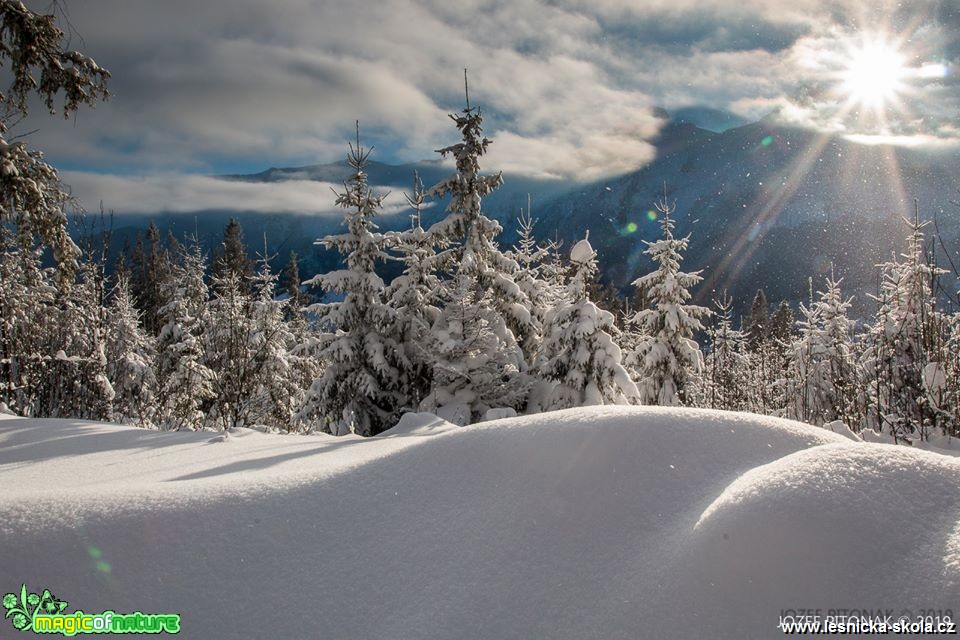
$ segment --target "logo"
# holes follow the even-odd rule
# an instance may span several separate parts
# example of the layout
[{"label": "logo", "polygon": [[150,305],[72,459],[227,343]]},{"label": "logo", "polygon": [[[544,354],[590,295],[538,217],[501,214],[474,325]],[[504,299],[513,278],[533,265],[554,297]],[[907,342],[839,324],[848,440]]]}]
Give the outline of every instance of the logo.
[{"label": "logo", "polygon": [[119,634],[162,633],[177,634],[180,630],[180,614],[146,614],[139,612],[125,614],[108,611],[87,614],[82,611],[65,613],[68,602],[59,600],[47,588],[40,594],[29,592],[24,583],[18,595],[13,593],[5,594],[2,599],[6,619],[10,619],[14,628],[21,631],[31,631],[37,634],[57,634],[66,635],[110,633]]}]

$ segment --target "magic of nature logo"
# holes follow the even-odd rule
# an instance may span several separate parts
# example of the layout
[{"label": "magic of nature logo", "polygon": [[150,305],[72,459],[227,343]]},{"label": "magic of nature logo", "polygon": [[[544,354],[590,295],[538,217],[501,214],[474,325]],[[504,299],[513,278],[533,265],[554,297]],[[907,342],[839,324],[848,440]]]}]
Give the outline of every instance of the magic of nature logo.
[{"label": "magic of nature logo", "polygon": [[29,592],[24,583],[18,594],[8,593],[3,596],[2,601],[6,619],[11,619],[12,626],[17,630],[39,634],[59,634],[71,637],[78,634],[107,633],[121,634],[132,633],[165,633],[176,634],[180,632],[180,614],[146,614],[139,612],[125,614],[107,610],[100,613],[87,613],[80,611],[65,613],[68,602],[60,600],[46,588],[41,593]]}]

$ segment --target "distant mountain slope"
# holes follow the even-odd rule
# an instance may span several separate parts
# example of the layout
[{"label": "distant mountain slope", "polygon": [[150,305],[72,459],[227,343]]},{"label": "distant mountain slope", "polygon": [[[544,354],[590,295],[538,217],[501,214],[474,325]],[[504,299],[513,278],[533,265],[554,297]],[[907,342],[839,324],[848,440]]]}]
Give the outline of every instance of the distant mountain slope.
[{"label": "distant mountain slope", "polygon": [[[912,216],[914,198],[920,199],[921,217],[928,220],[936,212],[946,246],[953,252],[953,261],[960,265],[960,208],[950,203],[960,185],[960,156],[956,153],[866,145],[766,121],[714,133],[681,118],[666,125],[654,141],[658,157],[649,165],[629,174],[587,184],[533,179],[506,174],[504,185],[484,201],[484,209],[504,225],[503,246],[515,241],[516,217],[529,192],[541,237],[562,237],[568,247],[589,229],[600,258],[603,277],[623,288],[651,267],[642,240],[656,237],[660,229],[649,213],[666,186],[669,200],[676,200],[679,233],[692,233],[686,267],[705,270],[706,282],[695,291],[699,300],[706,303],[721,290],[728,289],[742,308],[762,286],[771,301],[806,299],[811,275],[817,287],[833,265],[861,314],[870,307],[866,294],[876,289],[875,264],[902,250],[905,230],[900,216]],[[301,273],[306,275],[335,268],[338,256],[312,244],[316,239],[341,228],[338,216],[250,213],[237,210],[149,215],[115,214],[114,251],[133,241],[151,219],[178,237],[195,231],[210,251],[220,242],[223,227],[231,216],[241,219],[251,251],[262,251],[264,233],[280,267],[291,249],[301,255]],[[410,188],[415,170],[429,187],[453,170],[439,159],[399,165],[370,162],[370,183],[394,190],[388,202],[403,202],[399,192]],[[256,174],[222,176],[226,181],[269,182],[306,179],[340,183],[350,174],[345,162],[290,168],[272,168]],[[404,212],[381,217],[382,229],[404,228],[409,222]],[[425,210],[424,223],[429,225],[444,216],[445,200]]]},{"label": "distant mountain slope", "polygon": [[806,130],[761,122],[697,138],[695,143],[668,150],[638,172],[580,187],[576,192],[534,208],[548,236],[556,229],[570,242],[589,229],[607,278],[622,287],[651,267],[642,240],[657,237],[660,228],[650,212],[666,186],[669,201],[676,201],[679,233],[693,233],[686,267],[705,270],[706,282],[697,292],[703,302],[725,287],[743,303],[761,286],[772,301],[805,299],[809,276],[815,276],[815,287],[833,264],[837,275],[845,277],[846,289],[866,304],[866,292],[875,290],[876,264],[903,248],[905,229],[900,216],[913,216],[913,198],[919,199],[921,218],[929,219],[935,211],[948,248],[956,255],[960,238],[960,209],[950,203],[960,185],[960,158],[955,154],[860,144]]}]

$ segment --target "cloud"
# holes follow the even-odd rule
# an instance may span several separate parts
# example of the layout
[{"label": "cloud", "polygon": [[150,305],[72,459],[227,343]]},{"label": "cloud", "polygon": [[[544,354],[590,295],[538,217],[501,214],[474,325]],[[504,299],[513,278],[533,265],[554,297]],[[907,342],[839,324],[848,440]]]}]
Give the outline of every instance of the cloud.
[{"label": "cloud", "polygon": [[[418,160],[455,141],[457,134],[445,114],[463,107],[462,68],[470,68],[471,100],[484,108],[486,132],[495,140],[485,167],[538,176],[580,180],[631,170],[652,159],[650,142],[661,124],[654,109],[704,105],[758,118],[771,106],[809,125],[850,132],[851,122],[838,123],[826,92],[825,65],[809,65],[814,50],[836,54],[851,34],[875,28],[908,35],[915,63],[957,69],[959,12],[954,0],[920,0],[908,4],[886,0],[599,0],[588,4],[571,0],[370,0],[357,4],[324,0],[165,0],[87,0],[65,7],[77,35],[73,43],[113,72],[113,99],[68,121],[37,116],[20,126],[23,131],[39,128],[31,142],[65,168],[110,173],[219,173],[322,162],[340,158],[359,118],[364,141],[377,146],[376,159],[388,162]],[[934,122],[943,138],[944,117],[958,112],[956,75],[924,83],[909,122]],[[919,133],[908,128],[884,134],[910,136]]]},{"label": "cloud", "polygon": [[[332,189],[342,190],[343,186],[311,180],[288,180],[280,182],[243,182],[196,175],[170,174],[136,177],[98,174],[86,172],[66,171],[61,173],[61,178],[70,188],[73,195],[86,210],[97,211],[102,200],[104,209],[132,213],[192,212],[207,210],[227,210],[249,212],[281,212],[320,215],[342,216],[343,211],[335,206],[335,196]],[[401,197],[388,197],[383,210],[384,214],[396,213],[407,208]],[[380,194],[388,190],[375,188]]]}]

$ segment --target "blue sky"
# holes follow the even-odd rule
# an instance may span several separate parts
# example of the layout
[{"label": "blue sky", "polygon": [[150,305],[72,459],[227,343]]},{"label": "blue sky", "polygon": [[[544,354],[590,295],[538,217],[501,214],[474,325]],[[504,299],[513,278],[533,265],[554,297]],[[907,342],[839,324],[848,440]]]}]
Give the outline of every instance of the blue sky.
[{"label": "blue sky", "polygon": [[[85,197],[133,201],[144,185],[161,194],[157,179],[175,184],[174,176],[258,171],[273,166],[296,166],[340,159],[358,118],[366,141],[377,145],[376,159],[389,163],[428,158],[456,137],[446,113],[463,105],[462,69],[470,68],[471,100],[487,113],[486,131],[494,140],[488,165],[511,172],[565,180],[585,180],[628,171],[652,160],[651,139],[663,124],[654,109],[701,105],[727,110],[752,120],[776,110],[784,120],[872,141],[943,145],[959,140],[960,87],[956,71],[960,58],[960,4],[954,1],[708,0],[490,0],[361,0],[353,3],[309,0],[72,0],[61,18],[71,26],[72,44],[112,72],[113,99],[68,121],[34,115],[20,130],[40,129],[29,138],[76,181]],[[859,50],[878,41],[909,73],[882,105],[851,104],[841,78]]]}]

